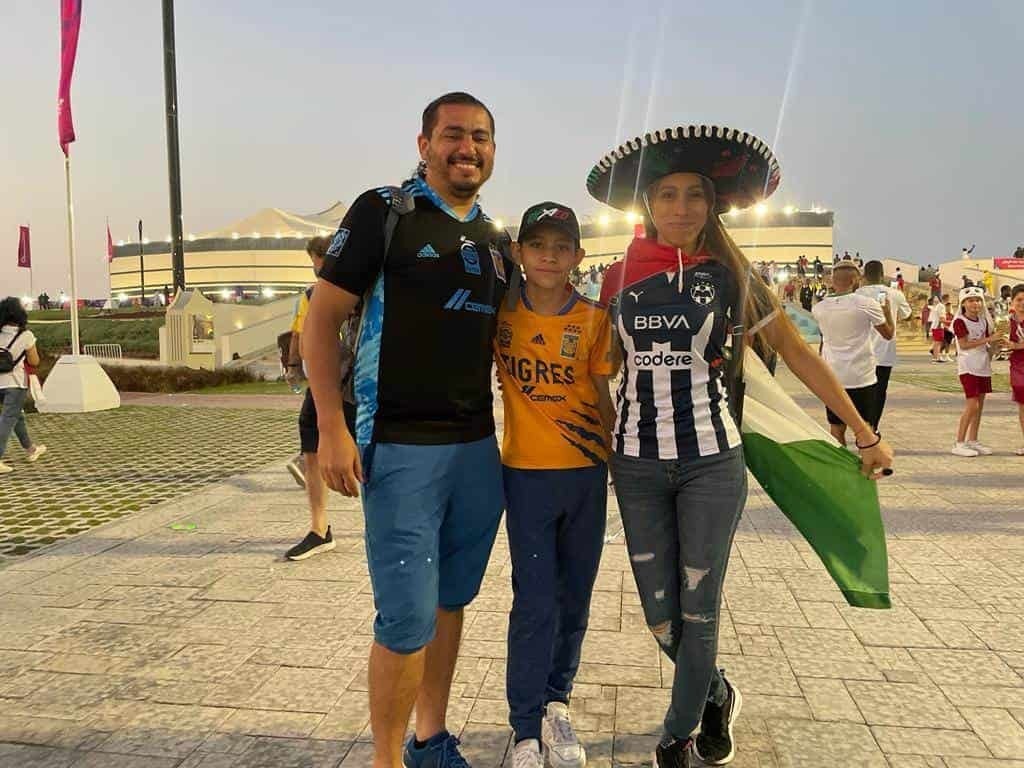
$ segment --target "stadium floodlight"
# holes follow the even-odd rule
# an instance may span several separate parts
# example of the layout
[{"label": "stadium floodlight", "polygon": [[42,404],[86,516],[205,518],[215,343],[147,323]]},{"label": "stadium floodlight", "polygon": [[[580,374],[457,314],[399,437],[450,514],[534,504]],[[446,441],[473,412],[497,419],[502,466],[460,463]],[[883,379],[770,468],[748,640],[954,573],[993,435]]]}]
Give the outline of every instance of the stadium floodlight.
[{"label": "stadium floodlight", "polygon": [[493,221],[494,228],[499,230],[503,229],[505,225],[502,219],[498,218]]},{"label": "stadium floodlight", "polygon": [[609,226],[611,219],[608,214],[602,214],[598,220],[599,225],[603,228],[605,228]]},{"label": "stadium floodlight", "polygon": [[755,212],[758,217],[763,216],[767,212],[767,208],[766,204],[762,203],[758,203],[755,207]]},{"label": "stadium floodlight", "polygon": [[786,205],[783,210],[784,214],[788,216],[792,215],[796,210],[794,206],[790,205]]},{"label": "stadium floodlight", "polygon": [[634,211],[627,211],[626,218],[629,224],[635,224],[640,218],[638,214]]},{"label": "stadium floodlight", "polygon": [[737,216],[740,212],[738,208],[736,206],[732,206],[728,211],[729,215],[733,217]]},{"label": "stadium floodlight", "polygon": [[227,300],[233,296],[233,292],[227,289],[222,289],[221,294],[221,298]]},{"label": "stadium floodlight", "polygon": [[275,290],[271,287],[267,286],[262,289],[262,295],[267,298],[272,298],[275,294]]}]

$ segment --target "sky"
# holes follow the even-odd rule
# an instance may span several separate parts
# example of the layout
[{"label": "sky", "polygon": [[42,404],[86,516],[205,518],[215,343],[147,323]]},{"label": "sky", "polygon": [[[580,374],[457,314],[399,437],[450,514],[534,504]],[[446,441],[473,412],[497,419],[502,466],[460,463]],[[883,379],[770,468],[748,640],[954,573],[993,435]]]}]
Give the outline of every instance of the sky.
[{"label": "sky", "polygon": [[[215,230],[267,206],[304,214],[353,200],[364,189],[402,181],[417,162],[416,138],[422,109],[432,98],[451,90],[467,90],[489,105],[496,118],[495,173],[482,191],[482,204],[492,216],[515,222],[529,204],[550,198],[571,205],[582,215],[601,212],[583,185],[589,169],[613,147],[648,130],[695,123],[724,125],[754,133],[771,145],[781,165],[782,183],[769,205],[824,206],[835,211],[835,247],[871,258],[897,258],[925,264],[955,259],[963,246],[977,243],[976,257],[1007,256],[1024,240],[1024,98],[1024,1],[884,0],[707,3],[693,0],[481,3],[354,2],[330,0],[176,0],[176,26],[184,232]],[[109,219],[113,240],[131,240],[139,217],[152,240],[169,237],[161,16],[159,0],[85,0],[72,100],[77,139],[71,149],[80,296],[108,295],[104,223]],[[0,105],[0,294],[28,292],[29,272],[16,266],[18,225],[31,225],[35,292],[70,290],[63,160],[57,141],[55,109],[59,62],[59,0],[0,0]]]}]

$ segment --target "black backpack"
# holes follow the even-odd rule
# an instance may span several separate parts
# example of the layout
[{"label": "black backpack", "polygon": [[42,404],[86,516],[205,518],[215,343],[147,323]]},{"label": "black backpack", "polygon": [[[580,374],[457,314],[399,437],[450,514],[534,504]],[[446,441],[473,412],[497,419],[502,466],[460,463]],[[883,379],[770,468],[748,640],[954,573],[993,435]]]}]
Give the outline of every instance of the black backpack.
[{"label": "black backpack", "polygon": [[10,348],[24,332],[24,329],[20,329],[7,347],[0,347],[0,374],[5,374],[12,373],[17,365],[20,363],[25,356],[27,350],[23,350],[16,359],[11,355]]}]

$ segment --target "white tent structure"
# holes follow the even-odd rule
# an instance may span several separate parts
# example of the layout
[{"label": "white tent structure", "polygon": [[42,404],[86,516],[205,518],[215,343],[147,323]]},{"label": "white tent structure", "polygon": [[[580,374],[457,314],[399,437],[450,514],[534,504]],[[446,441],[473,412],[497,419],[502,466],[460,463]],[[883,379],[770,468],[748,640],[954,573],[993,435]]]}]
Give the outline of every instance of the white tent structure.
[{"label": "white tent structure", "polygon": [[[313,278],[305,248],[311,236],[332,236],[348,208],[338,201],[323,210],[308,214],[296,214],[277,208],[265,208],[219,229],[196,235],[188,234],[184,242],[186,287],[211,296],[227,294],[251,297],[259,295],[270,296],[302,290]],[[140,248],[138,241],[116,245],[110,271],[112,296],[115,300],[139,296],[143,283],[148,297],[173,283],[169,242],[144,242]]]}]

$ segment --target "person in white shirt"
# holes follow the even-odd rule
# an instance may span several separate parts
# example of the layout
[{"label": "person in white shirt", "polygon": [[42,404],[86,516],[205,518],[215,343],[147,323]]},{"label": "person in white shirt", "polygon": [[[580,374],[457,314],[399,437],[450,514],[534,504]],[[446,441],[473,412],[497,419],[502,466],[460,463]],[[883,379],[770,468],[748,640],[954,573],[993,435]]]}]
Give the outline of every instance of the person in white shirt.
[{"label": "person in white shirt", "polygon": [[26,451],[28,461],[35,462],[46,450],[45,446],[33,443],[28,433],[23,413],[23,406],[29,390],[29,376],[25,369],[25,362],[35,367],[40,363],[34,334],[27,329],[28,321],[27,313],[17,297],[9,297],[0,302],[0,474],[13,472],[13,468],[2,460],[12,430]]},{"label": "person in white shirt", "polygon": [[946,311],[942,299],[938,296],[933,296],[931,300],[928,321],[932,342],[931,355],[933,363],[940,363],[949,362],[948,358],[942,354],[945,333],[944,322]]},{"label": "person in white shirt", "polygon": [[[876,331],[885,339],[891,339],[894,331],[888,304],[880,304],[877,298],[870,298],[856,292],[861,272],[853,260],[842,260],[833,269],[833,292],[814,306],[812,313],[819,326],[822,338],[821,355],[833,370],[863,419],[873,426],[877,423],[877,386],[876,364],[871,338]],[[831,433],[842,446],[846,444],[846,426],[836,414],[827,409],[827,416]]]},{"label": "person in white shirt", "polygon": [[[888,306],[893,323],[897,320],[906,320],[912,315],[912,309],[904,294],[898,289],[884,285],[884,270],[881,261],[873,260],[866,263],[864,269],[864,283],[856,292]],[[886,402],[888,385],[892,369],[896,362],[896,336],[887,339],[875,331],[870,334],[872,348],[876,361],[877,397],[876,421],[871,424],[877,430]]]},{"label": "person in white shirt", "polygon": [[952,324],[958,350],[958,372],[965,396],[965,406],[959,422],[956,441],[951,452],[955,456],[972,457],[980,455],[991,455],[993,451],[978,441],[978,432],[986,395],[992,392],[992,372],[990,346],[999,339],[994,324],[985,307],[985,290],[978,285],[961,289],[959,296],[959,309]]}]

